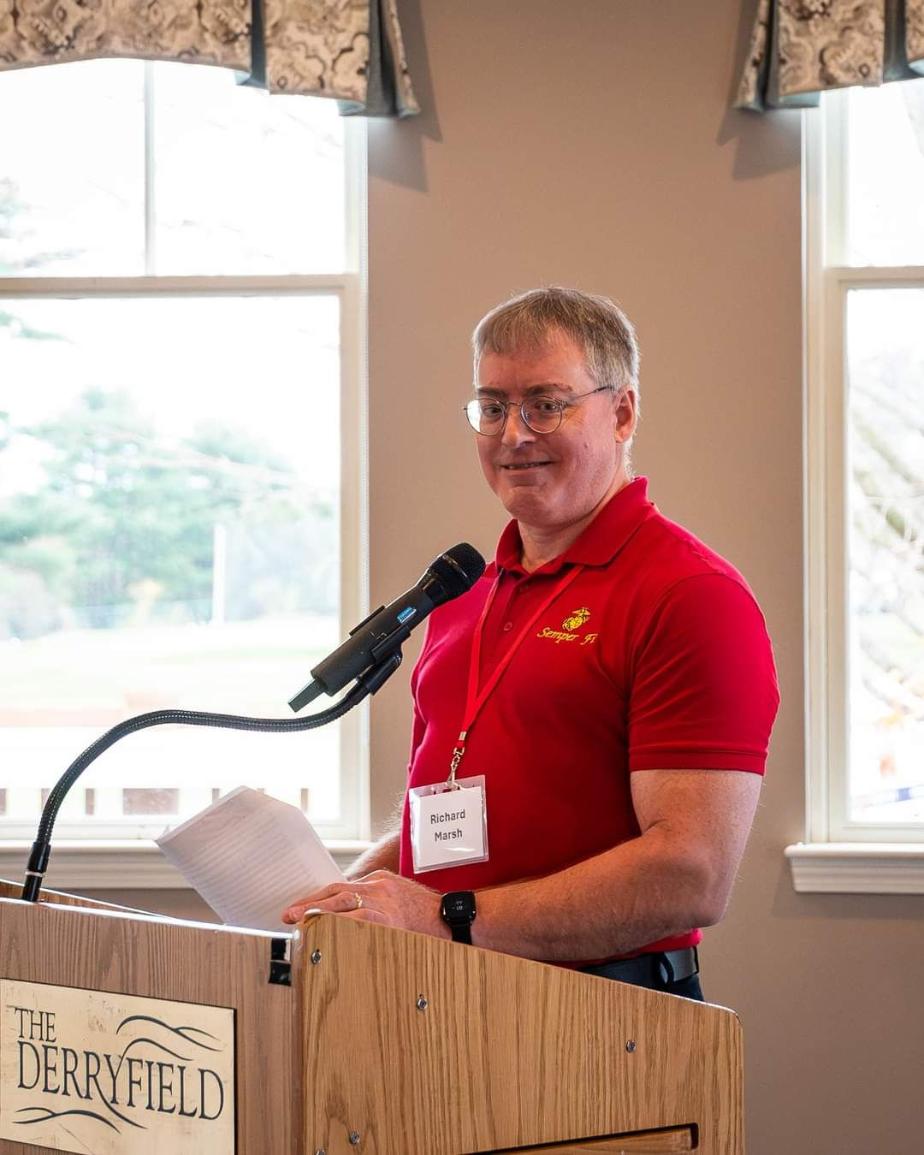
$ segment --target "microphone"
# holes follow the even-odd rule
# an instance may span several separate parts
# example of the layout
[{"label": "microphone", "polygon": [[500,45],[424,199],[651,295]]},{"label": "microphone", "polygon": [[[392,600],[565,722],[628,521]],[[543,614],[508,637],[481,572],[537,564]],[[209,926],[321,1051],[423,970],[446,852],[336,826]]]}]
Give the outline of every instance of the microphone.
[{"label": "microphone", "polygon": [[412,629],[437,607],[469,590],[485,570],[485,561],[476,549],[467,543],[460,543],[438,556],[427,569],[415,585],[390,604],[376,610],[350,632],[349,638],[311,671],[312,680],[288,702],[296,713],[322,693],[334,695],[349,683],[394,654],[409,636]]}]

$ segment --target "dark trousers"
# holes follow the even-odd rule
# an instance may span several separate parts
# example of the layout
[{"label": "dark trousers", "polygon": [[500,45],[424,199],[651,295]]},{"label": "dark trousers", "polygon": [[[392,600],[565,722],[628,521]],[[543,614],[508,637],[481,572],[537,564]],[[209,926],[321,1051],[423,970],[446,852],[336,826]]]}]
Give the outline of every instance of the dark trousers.
[{"label": "dark trousers", "polygon": [[700,984],[697,952],[694,947],[683,951],[658,952],[629,959],[580,968],[581,972],[599,976],[699,1001],[705,1001]]}]

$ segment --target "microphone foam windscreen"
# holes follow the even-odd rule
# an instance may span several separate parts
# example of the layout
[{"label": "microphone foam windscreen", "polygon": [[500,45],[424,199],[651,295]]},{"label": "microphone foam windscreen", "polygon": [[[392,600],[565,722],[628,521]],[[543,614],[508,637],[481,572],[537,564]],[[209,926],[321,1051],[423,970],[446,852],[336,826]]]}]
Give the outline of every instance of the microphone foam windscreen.
[{"label": "microphone foam windscreen", "polygon": [[431,572],[437,577],[446,590],[448,600],[469,590],[483,573],[486,565],[484,558],[474,547],[467,543],[459,543],[436,558],[430,567]]}]

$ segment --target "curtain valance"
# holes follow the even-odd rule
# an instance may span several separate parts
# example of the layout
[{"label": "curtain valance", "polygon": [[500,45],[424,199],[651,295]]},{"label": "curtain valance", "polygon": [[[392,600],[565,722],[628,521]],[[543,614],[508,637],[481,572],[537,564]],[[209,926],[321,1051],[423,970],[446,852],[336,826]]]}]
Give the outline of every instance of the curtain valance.
[{"label": "curtain valance", "polygon": [[164,0],[142,5],[135,0],[0,0],[0,70],[107,57],[131,57],[218,65],[247,74],[249,83],[265,86],[270,92],[327,96],[340,100],[342,112],[373,116],[407,116],[419,111],[408,72],[395,0]]},{"label": "curtain valance", "polygon": [[759,0],[748,56],[734,107],[756,109],[805,107],[817,105],[821,91],[859,85],[876,86],[885,82],[924,76],[924,0]]}]

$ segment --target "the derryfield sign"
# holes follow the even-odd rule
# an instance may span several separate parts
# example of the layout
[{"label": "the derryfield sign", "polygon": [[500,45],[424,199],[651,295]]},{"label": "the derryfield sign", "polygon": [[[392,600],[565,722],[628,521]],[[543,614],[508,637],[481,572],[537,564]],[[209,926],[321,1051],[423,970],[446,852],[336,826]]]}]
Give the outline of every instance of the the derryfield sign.
[{"label": "the derryfield sign", "polygon": [[234,1017],[230,1009],[2,979],[0,983],[0,1138],[85,1155],[228,1155],[235,1151],[234,1057]]}]

